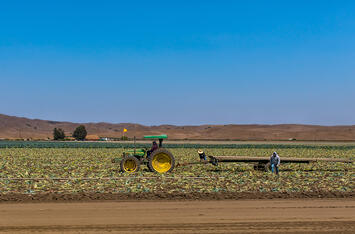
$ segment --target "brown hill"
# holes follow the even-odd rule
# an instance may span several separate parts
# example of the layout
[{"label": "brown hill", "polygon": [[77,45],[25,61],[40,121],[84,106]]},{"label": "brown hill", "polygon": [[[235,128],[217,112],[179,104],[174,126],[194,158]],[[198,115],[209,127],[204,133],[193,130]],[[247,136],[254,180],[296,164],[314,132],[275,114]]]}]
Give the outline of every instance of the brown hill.
[{"label": "brown hill", "polygon": [[[169,125],[149,126],[127,123],[114,124],[110,123],[84,123],[89,134],[104,137],[121,137],[124,128],[128,128],[127,136],[132,138],[135,134],[139,138],[145,135],[165,133],[169,135],[169,139],[207,139],[230,140],[287,140],[291,138],[299,140],[313,140],[340,141],[355,141],[355,125],[349,126],[328,126],[306,125],[287,124],[275,125],[211,125],[189,126],[179,126]],[[61,128],[65,131],[66,135],[71,135],[74,130],[79,124],[78,123],[51,121],[10,116],[0,114],[0,138],[7,138],[11,139],[20,138],[24,138],[41,139],[52,138],[52,132],[54,128]]]}]

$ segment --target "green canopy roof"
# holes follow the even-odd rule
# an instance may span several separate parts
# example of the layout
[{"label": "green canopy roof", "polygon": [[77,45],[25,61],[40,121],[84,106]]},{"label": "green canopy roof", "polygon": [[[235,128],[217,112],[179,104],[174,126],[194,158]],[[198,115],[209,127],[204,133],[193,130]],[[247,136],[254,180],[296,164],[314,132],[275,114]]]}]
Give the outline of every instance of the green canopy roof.
[{"label": "green canopy roof", "polygon": [[167,139],[167,135],[165,134],[161,134],[163,135],[158,135],[144,136],[145,139]]}]

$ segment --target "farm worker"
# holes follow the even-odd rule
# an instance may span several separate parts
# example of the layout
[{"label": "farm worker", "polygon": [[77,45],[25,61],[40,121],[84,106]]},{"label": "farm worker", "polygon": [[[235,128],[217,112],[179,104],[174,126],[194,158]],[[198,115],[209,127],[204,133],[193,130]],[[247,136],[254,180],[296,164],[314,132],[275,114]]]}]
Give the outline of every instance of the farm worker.
[{"label": "farm worker", "polygon": [[156,141],[153,141],[151,150],[147,151],[147,156],[149,157],[151,153],[158,149],[158,143],[157,145]]},{"label": "farm worker", "polygon": [[274,152],[270,158],[270,161],[272,173],[274,173],[274,170],[278,176],[279,172],[280,158],[277,153],[278,152]]},{"label": "farm worker", "polygon": [[198,150],[199,158],[200,156],[200,161],[206,161],[206,157],[205,153],[201,150]]}]

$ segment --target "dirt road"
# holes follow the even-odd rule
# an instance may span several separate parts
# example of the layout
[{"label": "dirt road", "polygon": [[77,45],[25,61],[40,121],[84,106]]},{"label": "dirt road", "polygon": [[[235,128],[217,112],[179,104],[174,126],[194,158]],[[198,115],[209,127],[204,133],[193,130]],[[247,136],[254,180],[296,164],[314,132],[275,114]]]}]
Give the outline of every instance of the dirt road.
[{"label": "dirt road", "polygon": [[355,199],[290,199],[283,200],[203,201],[177,201],[101,202],[53,203],[31,203],[23,204],[19,203],[13,204],[5,203],[0,205],[0,232],[16,233],[23,232],[62,233],[103,233],[107,232],[120,233],[128,233],[134,231],[134,233],[222,233],[256,233],[277,231],[283,233],[311,233],[332,232],[355,233]]}]

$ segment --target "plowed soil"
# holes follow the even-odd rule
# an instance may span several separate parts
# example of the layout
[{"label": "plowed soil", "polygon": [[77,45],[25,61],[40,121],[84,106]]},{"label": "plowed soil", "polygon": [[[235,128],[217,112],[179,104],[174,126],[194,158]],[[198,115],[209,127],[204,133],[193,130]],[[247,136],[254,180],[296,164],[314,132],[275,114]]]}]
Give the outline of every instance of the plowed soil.
[{"label": "plowed soil", "polygon": [[345,199],[301,199],[247,200],[237,201],[233,200],[213,201],[155,201],[75,202],[67,203],[61,202],[53,203],[0,203],[0,232],[13,233],[102,233],[110,232],[117,233],[243,233],[277,232],[282,233],[355,233],[355,198]]},{"label": "plowed soil", "polygon": [[225,200],[258,199],[281,199],[324,198],[344,198],[355,199],[355,191],[347,192],[339,192],[319,191],[317,192],[239,192],[224,192],[202,193],[198,192],[184,193],[164,193],[166,192],[158,193],[68,193],[70,194],[62,193],[42,193],[34,194],[12,193],[0,194],[0,203],[6,203],[13,202],[11,203],[45,202],[49,202],[58,201],[67,202],[88,201],[92,202],[97,201],[124,201],[131,200],[135,201],[140,200],[145,201],[150,200],[154,201],[155,200],[172,200],[174,201],[179,200],[183,201],[188,200]]}]

